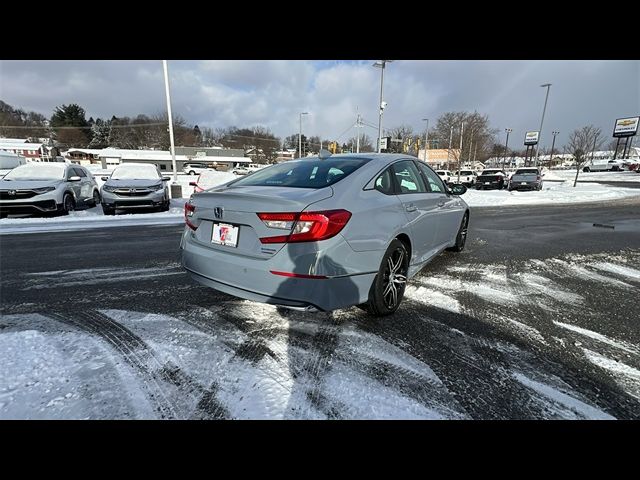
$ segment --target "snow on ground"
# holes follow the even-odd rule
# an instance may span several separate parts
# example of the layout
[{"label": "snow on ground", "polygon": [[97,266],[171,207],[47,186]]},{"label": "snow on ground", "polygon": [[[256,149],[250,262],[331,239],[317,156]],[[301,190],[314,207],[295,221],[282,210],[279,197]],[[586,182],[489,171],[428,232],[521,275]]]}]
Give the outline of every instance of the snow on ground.
[{"label": "snow on ground", "polygon": [[533,380],[520,373],[515,373],[514,378],[519,382],[543,397],[546,398],[549,404],[550,410],[558,412],[562,418],[586,419],[595,420],[615,420],[615,418],[608,414],[581,401],[553,386]]},{"label": "snow on ground", "polygon": [[516,205],[543,204],[547,205],[558,204],[568,204],[612,200],[633,196],[640,196],[640,189],[615,187],[596,183],[580,183],[574,188],[572,182],[545,183],[542,191],[520,191],[494,190],[481,190],[469,189],[462,197],[469,206],[476,207],[488,207]]},{"label": "snow on ground", "polygon": [[[583,172],[581,171],[578,177],[578,182],[583,181],[612,182],[640,182],[640,173],[631,171],[615,172]],[[543,180],[556,181],[574,181],[577,170],[573,169],[571,170],[544,170],[545,175]]]}]

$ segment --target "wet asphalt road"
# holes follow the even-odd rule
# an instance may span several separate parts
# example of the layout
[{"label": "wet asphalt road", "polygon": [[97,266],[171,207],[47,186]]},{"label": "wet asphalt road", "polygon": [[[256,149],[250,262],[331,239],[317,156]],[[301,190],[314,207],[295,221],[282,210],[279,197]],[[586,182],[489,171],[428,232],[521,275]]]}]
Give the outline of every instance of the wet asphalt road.
[{"label": "wet asphalt road", "polygon": [[[287,388],[291,398],[304,398],[290,404],[283,418],[362,418],[364,411],[350,395],[348,383],[336,383],[335,373],[347,371],[381,386],[370,397],[369,404],[382,398],[378,392],[390,392],[437,413],[441,418],[514,419],[615,417],[621,419],[640,419],[640,316],[638,309],[640,254],[640,201],[626,200],[597,205],[535,206],[472,209],[467,249],[460,254],[444,253],[422,271],[407,290],[403,305],[393,317],[373,319],[355,307],[330,314],[304,314],[251,304],[193,283],[179,268],[178,245],[182,226],[151,226],[0,236],[0,336],[30,328],[46,333],[64,330],[80,331],[102,341],[121,357],[152,406],[151,413],[136,415],[134,406],[117,413],[106,411],[95,418],[244,418],[261,417],[259,407],[236,411],[235,405],[246,401],[247,393],[232,397],[231,365],[248,365]],[[180,342],[181,327],[223,341],[230,354],[226,369],[201,380],[197,367],[162,360],[157,347],[165,338],[147,338],[125,321],[103,314],[106,310],[158,314],[176,320],[173,342]],[[380,343],[406,361],[391,360],[354,343],[357,337]],[[273,396],[273,391],[257,382],[246,390]],[[36,313],[51,321],[20,321]],[[407,362],[418,362],[424,369],[407,367]],[[267,419],[276,410],[264,406]],[[402,401],[395,404],[402,419]],[[616,228],[593,227],[596,222]],[[75,418],[69,410],[62,417]]]}]

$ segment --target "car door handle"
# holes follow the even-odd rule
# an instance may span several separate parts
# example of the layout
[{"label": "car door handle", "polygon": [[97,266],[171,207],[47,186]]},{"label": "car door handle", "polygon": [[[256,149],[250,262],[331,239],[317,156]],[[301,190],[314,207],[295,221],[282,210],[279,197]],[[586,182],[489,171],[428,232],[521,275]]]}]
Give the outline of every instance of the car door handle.
[{"label": "car door handle", "polygon": [[417,210],[417,207],[415,205],[411,204],[410,204],[405,207],[407,212],[412,212]]}]

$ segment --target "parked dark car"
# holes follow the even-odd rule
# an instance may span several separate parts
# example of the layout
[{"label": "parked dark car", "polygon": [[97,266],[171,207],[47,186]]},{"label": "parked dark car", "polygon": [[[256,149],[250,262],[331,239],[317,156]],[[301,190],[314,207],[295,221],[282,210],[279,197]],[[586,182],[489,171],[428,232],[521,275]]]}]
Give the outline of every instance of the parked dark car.
[{"label": "parked dark car", "polygon": [[495,169],[487,169],[482,172],[477,178],[476,183],[476,190],[489,189],[495,189],[493,188],[501,189],[505,188],[507,184],[507,174],[503,170]]},{"label": "parked dark car", "polygon": [[533,167],[531,168],[523,168],[517,169],[510,179],[508,186],[508,191],[517,190],[542,190],[543,184],[542,175],[539,169]]}]

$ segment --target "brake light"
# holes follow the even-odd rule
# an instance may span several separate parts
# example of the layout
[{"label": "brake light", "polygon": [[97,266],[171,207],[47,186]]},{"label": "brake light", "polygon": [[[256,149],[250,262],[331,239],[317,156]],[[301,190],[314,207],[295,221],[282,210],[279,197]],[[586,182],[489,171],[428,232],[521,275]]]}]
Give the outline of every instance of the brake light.
[{"label": "brake light", "polygon": [[287,230],[289,234],[259,238],[262,244],[273,243],[291,243],[317,241],[328,239],[338,234],[344,227],[351,217],[351,213],[345,210],[332,210],[328,211],[293,213],[257,213],[258,217],[263,221],[267,227]]},{"label": "brake light", "polygon": [[195,212],[196,207],[192,204],[188,202],[186,203],[185,204],[185,222],[187,226],[191,229],[195,231],[198,227],[192,223],[191,223],[190,219],[193,215]]}]

